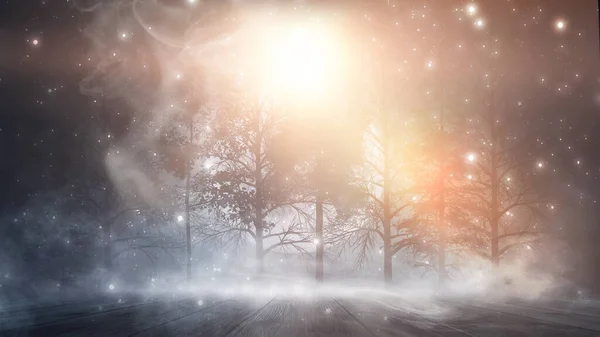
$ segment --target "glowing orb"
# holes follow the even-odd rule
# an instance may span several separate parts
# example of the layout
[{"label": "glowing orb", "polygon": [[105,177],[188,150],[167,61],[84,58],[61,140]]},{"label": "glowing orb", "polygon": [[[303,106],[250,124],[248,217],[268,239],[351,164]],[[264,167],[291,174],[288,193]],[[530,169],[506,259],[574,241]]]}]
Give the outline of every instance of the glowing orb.
[{"label": "glowing orb", "polygon": [[[346,49],[349,45],[334,20],[321,20],[313,18],[308,20],[290,21],[283,18],[272,16],[267,20],[259,16],[248,20],[246,30],[248,38],[241,42],[237,53],[245,55],[240,65],[240,69],[244,76],[244,82],[269,96],[276,97],[281,100],[308,103],[317,102],[324,98],[329,98],[329,94],[337,93],[345,82],[343,79],[349,75],[344,71],[353,57]],[[255,37],[260,37],[257,42]]]},{"label": "glowing orb", "polygon": [[477,10],[477,8],[473,5],[469,5],[467,8],[468,14],[471,15],[475,14]]},{"label": "glowing orb", "polygon": [[199,305],[197,306],[202,306],[203,305],[203,301],[202,300],[198,300],[197,304]]},{"label": "glowing orb", "polygon": [[115,288],[116,287],[112,284],[109,285],[109,290],[114,290]]},{"label": "glowing orb", "polygon": [[563,30],[566,26],[566,25],[565,21],[561,20],[560,20],[556,22],[556,28],[559,30]]},{"label": "glowing orb", "polygon": [[324,40],[321,34],[302,28],[296,28],[289,36],[282,38],[274,52],[274,67],[273,71],[276,83],[280,85],[287,86],[289,90],[297,92],[303,92],[324,89],[319,86],[326,81],[328,75],[328,70],[334,61],[332,55],[331,46],[329,42]]},{"label": "glowing orb", "polygon": [[181,215],[177,216],[177,220],[178,222],[182,222],[184,218],[182,217],[184,216]]},{"label": "glowing orb", "polygon": [[474,154],[469,154],[467,157],[468,161],[473,162],[474,162],[476,157],[475,156]]},{"label": "glowing orb", "polygon": [[538,168],[542,168],[543,167],[543,163],[541,162],[540,162],[537,164]]},{"label": "glowing orb", "polygon": [[33,45],[36,46],[39,44],[39,40],[38,39],[34,39],[32,42]]},{"label": "glowing orb", "polygon": [[484,23],[482,19],[478,19],[475,23],[476,26],[479,27],[483,27],[484,25]]}]

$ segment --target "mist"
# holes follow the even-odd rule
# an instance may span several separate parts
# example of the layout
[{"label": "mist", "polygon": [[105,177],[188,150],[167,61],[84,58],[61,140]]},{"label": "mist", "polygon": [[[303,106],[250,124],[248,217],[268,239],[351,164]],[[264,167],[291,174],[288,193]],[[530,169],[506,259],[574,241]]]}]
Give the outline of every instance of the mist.
[{"label": "mist", "polygon": [[[77,95],[86,105],[63,113],[71,119],[57,132],[74,138],[61,143],[61,186],[29,194],[25,203],[7,209],[0,219],[0,312],[11,313],[21,307],[98,301],[100,309],[184,300],[204,309],[225,301],[248,301],[261,309],[276,301],[319,305],[333,301],[345,310],[353,304],[385,311],[384,320],[396,313],[424,317],[431,329],[431,320],[455,320],[467,305],[498,306],[510,303],[591,303],[599,291],[595,266],[598,209],[589,190],[563,184],[583,162],[561,168],[562,152],[546,148],[555,126],[548,108],[563,98],[546,98],[547,81],[559,81],[546,74],[560,66],[559,61],[533,61],[548,48],[525,48],[502,41],[509,29],[489,15],[492,6],[424,6],[406,3],[393,8],[412,20],[396,19],[387,5],[355,2],[245,1],[76,0],[70,4],[82,20],[77,24],[86,45]],[[37,325],[36,310],[28,308],[19,320],[21,326]],[[557,37],[568,32],[570,22],[559,18],[552,26]],[[468,45],[469,58],[459,52]],[[561,91],[574,90],[560,83]]]}]

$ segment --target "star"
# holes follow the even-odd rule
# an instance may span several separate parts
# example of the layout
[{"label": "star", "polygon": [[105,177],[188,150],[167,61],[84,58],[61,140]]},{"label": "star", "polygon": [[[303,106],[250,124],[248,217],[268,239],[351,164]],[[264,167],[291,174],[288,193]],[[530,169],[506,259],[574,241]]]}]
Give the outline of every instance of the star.
[{"label": "star", "polygon": [[469,15],[473,15],[477,12],[477,8],[473,5],[470,5],[467,7],[467,11]]}]

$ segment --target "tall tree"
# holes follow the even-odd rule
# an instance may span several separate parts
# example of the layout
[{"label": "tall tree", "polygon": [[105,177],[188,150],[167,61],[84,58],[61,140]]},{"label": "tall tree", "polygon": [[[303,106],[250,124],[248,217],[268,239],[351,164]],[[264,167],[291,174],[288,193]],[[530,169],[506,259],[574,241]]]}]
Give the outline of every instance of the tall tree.
[{"label": "tall tree", "polygon": [[[537,240],[536,236],[542,233],[543,224],[541,223],[545,202],[536,189],[535,179],[537,174],[543,174],[545,163],[534,156],[532,150],[535,143],[527,129],[529,109],[520,101],[511,101],[510,98],[519,97],[515,90],[518,82],[509,82],[510,76],[497,68],[484,75],[490,81],[480,86],[479,105],[473,109],[474,115],[471,119],[470,141],[473,151],[465,159],[472,163],[470,170],[472,185],[463,189],[470,196],[468,208],[476,220],[474,229],[488,241],[488,251],[480,253],[490,260],[494,267],[498,267],[502,257],[510,248]],[[523,126],[515,126],[514,120],[522,120]],[[521,85],[528,83],[522,80]]]},{"label": "tall tree", "polygon": [[276,164],[273,143],[281,129],[282,117],[270,102],[246,95],[242,99],[221,111],[215,124],[214,134],[208,151],[210,155],[207,167],[211,175],[204,199],[217,212],[219,219],[201,231],[206,240],[218,240],[226,245],[239,245],[244,243],[247,238],[251,238],[255,244],[256,269],[259,274],[264,271],[264,255],[277,248],[285,249],[292,248],[307,254],[305,244],[313,243],[312,234],[304,228],[309,215],[308,211],[301,207],[308,201],[304,192],[295,188],[301,180],[305,167],[296,167],[292,170],[282,171]]},{"label": "tall tree", "polygon": [[[402,8],[392,8],[389,3],[379,2],[366,3],[355,3],[356,7],[350,7],[354,21],[350,30],[357,29],[357,39],[363,48],[355,54],[360,60],[360,64],[353,70],[362,76],[360,80],[362,90],[354,95],[353,103],[365,112],[367,119],[363,138],[364,160],[362,165],[354,171],[364,195],[366,207],[356,211],[351,221],[345,221],[336,225],[337,236],[332,239],[336,242],[347,241],[358,253],[358,263],[363,264],[374,246],[380,244],[383,257],[383,276],[386,283],[392,282],[392,257],[412,240],[411,236],[407,231],[408,219],[414,196],[411,186],[409,163],[415,154],[409,149],[418,141],[411,130],[410,112],[416,108],[414,96],[421,87],[410,80],[410,66],[422,62],[419,54],[407,51],[413,46],[395,41],[404,40],[396,33],[399,23],[394,13],[405,10],[410,6],[397,6]],[[404,62],[398,65],[398,60],[403,58]],[[409,33],[405,38],[410,39]]]},{"label": "tall tree", "polygon": [[183,186],[166,182],[172,186],[174,197],[174,207],[183,211],[177,215],[178,222],[183,222],[185,229],[185,245],[186,277],[189,283],[192,276],[192,221],[193,213],[205,207],[201,201],[205,188],[204,184],[206,173],[203,163],[207,157],[204,145],[211,132],[210,125],[214,103],[207,93],[207,83],[203,75],[203,71],[197,67],[188,67],[187,76],[178,78],[178,83],[171,86],[173,91],[172,96],[177,98],[169,103],[169,118],[165,118],[164,124],[160,139],[159,150],[161,157],[161,168],[165,171],[181,181]]},{"label": "tall tree", "polygon": [[362,157],[362,124],[359,117],[347,107],[337,103],[323,103],[316,107],[305,107],[309,110],[296,111],[286,118],[284,129],[277,141],[278,165],[287,165],[282,169],[289,170],[298,164],[308,167],[304,180],[307,197],[313,200],[315,207],[315,244],[316,248],[315,275],[317,281],[323,281],[324,273],[324,250],[327,243],[324,235],[325,215],[325,207],[331,206],[342,211],[357,202],[358,191],[353,185],[353,168],[359,164]]}]

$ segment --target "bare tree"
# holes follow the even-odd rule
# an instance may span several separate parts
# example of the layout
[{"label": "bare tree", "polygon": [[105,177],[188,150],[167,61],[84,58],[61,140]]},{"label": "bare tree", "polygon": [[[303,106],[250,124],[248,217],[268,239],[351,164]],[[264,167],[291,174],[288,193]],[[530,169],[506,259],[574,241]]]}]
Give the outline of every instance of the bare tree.
[{"label": "bare tree", "polygon": [[[472,152],[466,156],[465,160],[471,162],[470,172],[471,182],[470,186],[463,187],[463,193],[467,194],[468,209],[475,219],[473,229],[478,237],[485,238],[487,253],[477,249],[484,256],[489,259],[494,267],[498,267],[502,257],[510,248],[537,240],[537,236],[542,233],[543,226],[542,221],[546,204],[536,188],[535,175],[543,173],[545,163],[532,155],[533,142],[531,138],[531,132],[527,128],[527,111],[531,112],[518,98],[518,88],[525,84],[496,68],[485,74],[489,82],[479,84],[479,105],[472,110],[475,114],[470,119],[470,132]],[[521,125],[514,124],[516,120],[521,120]]]},{"label": "bare tree", "polygon": [[202,69],[195,67],[186,72],[189,76],[179,80],[179,84],[173,86],[173,96],[178,98],[172,101],[169,109],[170,117],[166,120],[161,134],[159,147],[160,157],[160,168],[182,183],[165,182],[165,185],[170,187],[173,207],[183,211],[176,216],[179,222],[185,222],[186,277],[189,282],[192,276],[192,212],[201,211],[205,206],[200,200],[204,191],[204,184],[206,172],[203,166],[206,156],[205,142],[211,131],[210,125],[214,104],[213,98],[207,94],[207,82],[204,77]]},{"label": "bare tree", "polygon": [[313,231],[305,227],[312,213],[307,206],[310,199],[306,191],[301,190],[303,174],[308,168],[299,166],[284,171],[274,164],[277,156],[274,152],[273,142],[280,129],[283,118],[267,101],[261,101],[247,96],[220,112],[209,149],[210,155],[205,167],[209,172],[208,189],[202,198],[218,216],[218,220],[200,231],[207,240],[219,240],[227,245],[240,245],[249,237],[256,244],[257,273],[263,273],[263,258],[265,254],[277,248],[292,247],[301,252],[307,253],[306,244],[314,244],[312,236]]},{"label": "bare tree", "polygon": [[298,166],[306,167],[303,178],[304,186],[297,186],[313,200],[315,211],[315,241],[316,249],[315,276],[317,281],[323,281],[324,272],[325,246],[329,244],[325,234],[325,224],[327,208],[333,213],[346,210],[356,204],[359,192],[354,183],[353,169],[361,163],[363,153],[362,148],[362,137],[364,130],[364,116],[353,109],[354,103],[347,88],[344,92],[344,102],[331,98],[326,102],[322,101],[317,105],[296,103],[292,111],[287,114],[282,124],[282,132],[277,136],[275,144],[276,165],[280,170],[291,171]]}]

